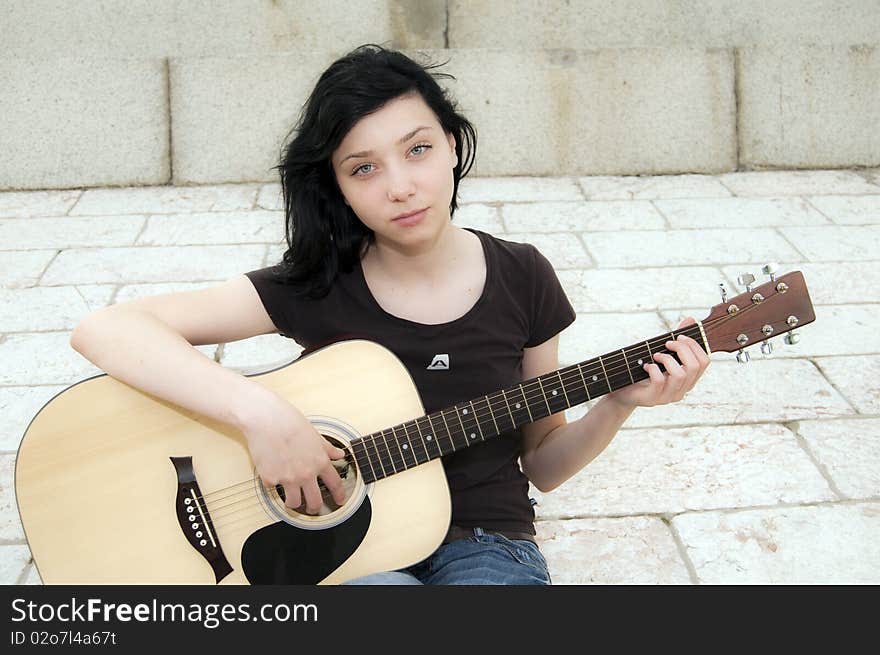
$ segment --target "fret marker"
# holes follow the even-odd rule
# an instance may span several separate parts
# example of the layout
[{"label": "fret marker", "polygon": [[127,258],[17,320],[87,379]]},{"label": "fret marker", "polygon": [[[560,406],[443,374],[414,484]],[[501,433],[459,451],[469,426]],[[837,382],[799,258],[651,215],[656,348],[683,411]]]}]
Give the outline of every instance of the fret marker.
[{"label": "fret marker", "polygon": [[428,434],[426,437],[427,442],[432,440],[432,435]]},{"label": "fret marker", "polygon": [[516,409],[520,409],[521,408],[521,404],[519,403],[518,402],[515,406]]},{"label": "fret marker", "polygon": [[598,380],[598,379],[597,375],[593,375],[592,378],[592,379],[594,382]]},{"label": "fret marker", "polygon": [[469,412],[467,411],[469,410],[466,409],[462,410],[463,415],[464,414],[466,414]]},{"label": "fret marker", "polygon": [[403,444],[402,447],[404,450],[408,449],[408,444]]},{"label": "fret marker", "polygon": [[556,396],[558,392],[555,390],[553,390],[552,393],[553,396]]},{"label": "fret marker", "polygon": [[642,365],[643,363],[643,359],[639,359],[638,362],[639,365]]},{"label": "fret marker", "polygon": [[476,435],[475,433],[471,433],[470,436],[471,439],[475,439]]}]

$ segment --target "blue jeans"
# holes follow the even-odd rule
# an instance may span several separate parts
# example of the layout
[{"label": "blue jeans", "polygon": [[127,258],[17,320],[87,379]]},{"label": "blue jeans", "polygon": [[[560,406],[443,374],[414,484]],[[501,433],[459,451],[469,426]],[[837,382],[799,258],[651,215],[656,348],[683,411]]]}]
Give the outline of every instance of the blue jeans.
[{"label": "blue jeans", "polygon": [[474,536],[456,540],[441,546],[425,560],[401,570],[377,573],[353,579],[342,584],[359,585],[551,585],[551,580],[546,562],[537,545],[527,540],[513,540],[498,534],[486,533],[480,528],[473,528]]}]

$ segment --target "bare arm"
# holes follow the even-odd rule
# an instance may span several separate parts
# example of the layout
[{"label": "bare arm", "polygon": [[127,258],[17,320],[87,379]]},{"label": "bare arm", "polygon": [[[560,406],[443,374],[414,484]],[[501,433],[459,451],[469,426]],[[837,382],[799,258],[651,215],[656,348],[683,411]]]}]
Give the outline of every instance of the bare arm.
[{"label": "bare arm", "polygon": [[[554,414],[523,427],[524,440],[521,461],[523,472],[540,491],[547,492],[553,490],[574,475],[605,449],[637,406],[650,406],[679,401],[692,388],[709,364],[708,355],[691,339],[682,335],[675,341],[667,342],[666,346],[678,355],[682,362],[680,366],[671,355],[655,353],[653,358],[667,369],[663,372],[656,362],[643,365],[649,375],[648,379],[613,392],[602,398],[581,419],[568,424],[563,413]],[[529,379],[558,369],[558,335],[539,346],[525,350],[523,368],[524,379]],[[678,327],[693,323],[690,317]]]},{"label": "bare arm", "polygon": [[194,345],[227,342],[277,331],[251,283],[245,276],[238,276],[219,286],[199,291],[156,296],[102,309],[88,316],[75,327],[70,342],[72,347],[111,376],[127,384],[202,415],[233,425],[243,432],[260,476],[266,485],[283,484],[286,492],[286,503],[291,507],[298,507],[303,496],[308,502],[308,509],[316,512],[322,502],[316,477],[321,477],[340,505],[344,500],[343,485],[330,460],[344,455],[320,436],[300,411],[273,391],[245,376],[225,368],[196,350]]},{"label": "bare arm", "polygon": [[[245,420],[247,409],[266,397],[268,390],[256,382],[226,368],[206,357],[192,346],[239,339],[276,330],[261,304],[255,290],[248,291],[249,280],[233,279],[223,285],[201,291],[155,296],[105,308],[86,317],[74,329],[70,341],[72,347],[106,373],[132,386],[191,410],[240,428]],[[224,311],[222,307],[236,307],[235,311]]]}]

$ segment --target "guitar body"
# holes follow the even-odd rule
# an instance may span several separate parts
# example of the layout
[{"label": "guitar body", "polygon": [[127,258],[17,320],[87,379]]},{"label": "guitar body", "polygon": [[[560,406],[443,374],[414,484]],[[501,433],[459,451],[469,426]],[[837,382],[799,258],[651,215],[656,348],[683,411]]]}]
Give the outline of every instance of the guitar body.
[{"label": "guitar body", "polygon": [[[45,584],[335,584],[374,572],[401,568],[423,560],[441,544],[451,519],[451,504],[444,471],[439,458],[366,485],[352,458],[345,477],[347,501],[339,508],[330,500],[315,517],[286,509],[276,490],[264,490],[251,461],[243,434],[228,424],[213,421],[138,390],[104,374],[70,386],[47,403],[33,419],[24,436],[16,462],[15,485],[20,516],[37,569]],[[284,397],[311,419],[317,430],[344,448],[348,440],[424,415],[421,399],[405,367],[390,351],[366,340],[337,343],[280,368],[249,377]]]}]

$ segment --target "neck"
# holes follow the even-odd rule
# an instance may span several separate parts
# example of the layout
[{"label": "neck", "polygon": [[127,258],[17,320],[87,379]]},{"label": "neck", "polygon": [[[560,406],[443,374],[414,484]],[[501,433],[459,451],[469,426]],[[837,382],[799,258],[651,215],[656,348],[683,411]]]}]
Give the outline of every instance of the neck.
[{"label": "neck", "polygon": [[392,241],[377,235],[375,243],[372,244],[363,258],[362,265],[374,272],[378,272],[383,277],[398,280],[418,278],[431,281],[448,272],[450,264],[461,258],[463,250],[462,243],[463,230],[446,221],[438,232],[430,239],[413,244],[404,244]]}]

